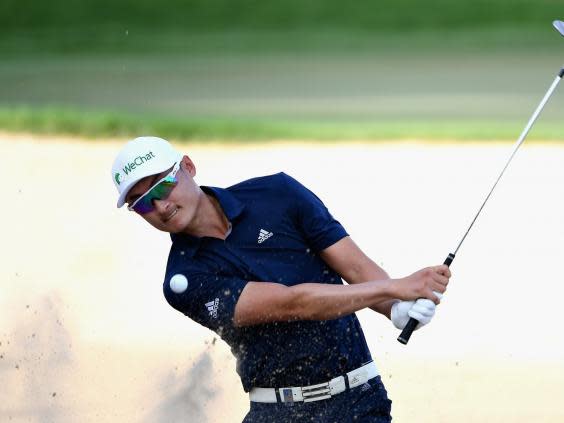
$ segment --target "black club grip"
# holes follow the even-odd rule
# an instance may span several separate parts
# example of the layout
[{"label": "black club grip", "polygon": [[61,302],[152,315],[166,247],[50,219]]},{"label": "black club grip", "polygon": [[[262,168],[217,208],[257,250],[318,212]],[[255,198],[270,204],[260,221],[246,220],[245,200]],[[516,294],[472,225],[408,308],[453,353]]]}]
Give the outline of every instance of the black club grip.
[{"label": "black club grip", "polygon": [[[419,323],[416,319],[410,318],[407,324],[402,331],[397,339],[401,344],[407,344],[413,332]],[[453,253],[450,253],[446,259],[443,264],[450,266],[455,256]]]}]

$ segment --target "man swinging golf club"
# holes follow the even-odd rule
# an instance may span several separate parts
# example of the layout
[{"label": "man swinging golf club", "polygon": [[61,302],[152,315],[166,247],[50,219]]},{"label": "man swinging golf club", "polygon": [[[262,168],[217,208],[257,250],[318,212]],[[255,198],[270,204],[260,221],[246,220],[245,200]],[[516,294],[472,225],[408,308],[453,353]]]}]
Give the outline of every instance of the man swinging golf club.
[{"label": "man swinging golf club", "polygon": [[451,275],[447,265],[424,268],[404,278],[392,279],[354,243],[341,224],[333,218],[320,199],[293,178],[283,173],[251,179],[224,189],[196,185],[196,166],[188,156],[180,154],[165,140],[154,137],[139,137],[125,144],[113,163],[112,179],[119,193],[118,208],[125,204],[155,228],[170,233],[172,241],[164,284],[164,295],[171,306],[218,334],[230,347],[237,360],[237,368],[244,390],[250,394],[250,410],[243,423],[277,422],[360,423],[391,421],[391,404],[365,340],[361,326],[354,313],[368,307],[389,318],[401,330],[412,316],[419,321],[419,327],[429,323]]}]

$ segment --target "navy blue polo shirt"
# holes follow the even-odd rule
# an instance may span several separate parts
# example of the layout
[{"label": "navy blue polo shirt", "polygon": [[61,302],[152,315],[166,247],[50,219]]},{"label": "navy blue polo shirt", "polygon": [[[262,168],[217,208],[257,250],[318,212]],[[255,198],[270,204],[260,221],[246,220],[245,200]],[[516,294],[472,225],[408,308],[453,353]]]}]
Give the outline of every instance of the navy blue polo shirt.
[{"label": "navy blue polo shirt", "polygon": [[[225,240],[209,237],[199,238],[183,234],[172,234],[172,245],[168,260],[163,292],[170,305],[195,321],[216,332],[230,347],[237,360],[237,369],[246,392],[253,387],[278,387],[305,386],[324,382],[361,366],[372,359],[359,322],[354,314],[332,320],[279,322],[236,328],[232,320],[238,299],[248,281],[273,282],[291,286],[307,282],[331,284],[344,284],[339,276],[317,254],[348,235],[339,222],[334,219],[319,198],[293,178],[283,173],[273,175],[251,179],[225,189],[209,187],[201,187],[204,192],[215,197],[232,225],[231,233]],[[170,279],[179,274],[187,278],[188,286],[184,292],[174,292],[170,285]]]}]

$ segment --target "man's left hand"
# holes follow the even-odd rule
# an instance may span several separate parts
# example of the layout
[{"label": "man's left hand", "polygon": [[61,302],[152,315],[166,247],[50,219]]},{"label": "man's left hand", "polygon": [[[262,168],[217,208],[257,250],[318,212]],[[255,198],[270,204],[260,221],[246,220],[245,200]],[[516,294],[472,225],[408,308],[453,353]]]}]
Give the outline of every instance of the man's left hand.
[{"label": "man's left hand", "polygon": [[[403,330],[411,317],[419,321],[416,330],[429,323],[432,319],[435,313],[436,306],[434,302],[428,299],[423,299],[423,298],[416,301],[399,301],[392,305],[391,312],[391,321],[397,329]],[[440,300],[442,294],[435,292],[434,293]]]}]

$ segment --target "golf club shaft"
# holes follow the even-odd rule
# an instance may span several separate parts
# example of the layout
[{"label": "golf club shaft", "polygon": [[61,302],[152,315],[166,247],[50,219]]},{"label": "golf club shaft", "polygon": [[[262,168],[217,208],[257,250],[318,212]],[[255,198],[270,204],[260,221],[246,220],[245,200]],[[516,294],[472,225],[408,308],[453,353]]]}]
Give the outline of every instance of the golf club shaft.
[{"label": "golf club shaft", "polygon": [[[485,205],[513,158],[519,148],[524,141],[527,135],[538,117],[554,91],[564,75],[564,66],[558,74],[533,114],[516,142],[512,152],[508,160],[492,187],[464,235],[458,245],[454,253],[450,253],[444,262],[445,265],[450,266],[456,255],[460,247],[463,243]],[[410,319],[397,339],[401,344],[407,344],[412,334],[419,322],[413,318]]]}]

